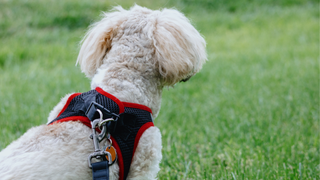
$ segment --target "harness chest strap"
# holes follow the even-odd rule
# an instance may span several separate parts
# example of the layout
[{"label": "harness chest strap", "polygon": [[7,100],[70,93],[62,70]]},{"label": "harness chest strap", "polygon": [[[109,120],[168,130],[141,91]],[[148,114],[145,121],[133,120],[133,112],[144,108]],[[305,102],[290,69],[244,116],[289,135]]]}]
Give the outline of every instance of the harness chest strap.
[{"label": "harness chest strap", "polygon": [[[121,180],[127,177],[132,159],[140,138],[144,131],[150,127],[154,126],[151,114],[152,113],[151,109],[143,105],[132,103],[122,102],[118,99],[112,95],[104,91],[99,87],[94,90],[89,91],[84,93],[76,93],[70,96],[66,104],[59,114],[54,120],[49,123],[50,124],[68,121],[81,121],[85,125],[91,128],[91,121],[85,114],[92,101],[101,105],[115,114],[121,115],[120,121],[119,121],[111,134],[112,145],[115,147],[118,156],[119,172],[119,179]],[[93,166],[93,170],[100,169],[108,166],[104,163],[101,163],[94,167]],[[97,174],[109,174],[109,172],[104,171]]]}]

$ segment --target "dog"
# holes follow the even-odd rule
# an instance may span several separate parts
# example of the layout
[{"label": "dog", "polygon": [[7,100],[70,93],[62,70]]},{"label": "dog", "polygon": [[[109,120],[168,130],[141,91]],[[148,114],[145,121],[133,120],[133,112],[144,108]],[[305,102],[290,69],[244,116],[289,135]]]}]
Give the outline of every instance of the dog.
[{"label": "dog", "polygon": [[[186,81],[200,70],[207,59],[205,40],[182,13],[174,9],[151,10],[141,6],[135,5],[127,11],[120,6],[114,7],[110,12],[104,13],[102,19],[91,26],[81,42],[81,46],[77,61],[82,71],[91,81],[91,91],[110,94],[119,105],[129,108],[132,104],[137,105],[138,109],[144,112],[152,113],[149,119],[150,122],[157,117],[160,110],[162,91],[163,87],[170,87],[181,81]],[[0,152],[0,176],[2,180],[15,179],[92,179],[92,171],[88,165],[88,156],[95,151],[92,138],[94,128],[87,128],[91,125],[86,125],[77,119],[53,123],[66,109],[66,104],[80,95],[72,93],[62,98],[60,102],[53,108],[49,115],[47,124],[31,128],[23,135]],[[160,169],[159,165],[162,158],[161,132],[156,126],[151,126],[143,131],[137,145],[126,175],[120,174],[119,159],[109,166],[109,179],[113,180],[120,179],[156,179]],[[111,141],[104,138],[99,145],[105,144],[111,147]]]}]

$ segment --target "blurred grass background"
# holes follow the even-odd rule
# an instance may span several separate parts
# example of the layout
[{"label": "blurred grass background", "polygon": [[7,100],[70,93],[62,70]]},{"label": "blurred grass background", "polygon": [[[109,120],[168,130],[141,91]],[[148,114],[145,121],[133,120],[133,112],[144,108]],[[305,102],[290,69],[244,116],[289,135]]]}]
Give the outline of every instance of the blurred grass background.
[{"label": "blurred grass background", "polygon": [[319,137],[319,2],[315,0],[181,0],[136,1],[128,0],[115,1],[89,0],[78,1],[74,0],[52,0],[48,1],[34,0],[1,0],[0,5],[0,148],[1,150],[31,127],[45,123],[49,112],[59,101],[61,97],[70,92],[84,92],[90,89],[90,83],[75,65],[76,58],[79,48],[78,44],[90,24],[99,19],[100,12],[109,10],[115,5],[122,5],[125,9],[130,7],[135,3],[153,9],[174,7],[184,13],[204,36],[207,42],[208,60],[201,72],[186,83],[177,84],[174,88],[164,90],[161,113],[154,123],[161,129],[163,138],[163,157],[159,179],[320,179]]}]

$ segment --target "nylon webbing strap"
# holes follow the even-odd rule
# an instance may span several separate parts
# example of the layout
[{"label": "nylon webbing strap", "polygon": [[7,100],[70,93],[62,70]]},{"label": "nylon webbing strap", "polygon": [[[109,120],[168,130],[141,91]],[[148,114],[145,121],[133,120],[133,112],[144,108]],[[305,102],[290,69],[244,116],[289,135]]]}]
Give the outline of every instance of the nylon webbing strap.
[{"label": "nylon webbing strap", "polygon": [[93,180],[109,180],[109,166],[108,161],[100,161],[102,162],[92,163],[92,168]]}]

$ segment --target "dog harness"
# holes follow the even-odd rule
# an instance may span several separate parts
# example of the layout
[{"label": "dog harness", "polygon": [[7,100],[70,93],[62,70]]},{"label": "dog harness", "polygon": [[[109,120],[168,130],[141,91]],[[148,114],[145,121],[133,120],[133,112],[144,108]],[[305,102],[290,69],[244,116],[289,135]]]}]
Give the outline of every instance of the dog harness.
[{"label": "dog harness", "polygon": [[[148,129],[149,127],[154,126],[152,116],[151,117],[152,112],[150,108],[144,105],[126,102],[121,102],[119,99],[97,87],[96,89],[83,93],[77,93],[73,94],[68,98],[67,102],[57,117],[48,124],[70,121],[79,121],[90,128],[95,129],[95,127],[92,128],[92,122],[99,117],[99,113],[97,113],[97,109],[99,109],[100,113],[103,117],[111,118],[115,121],[106,122],[106,127],[111,136],[112,144],[116,151],[119,167],[119,179],[121,180],[126,179],[130,168],[130,165],[140,138],[144,131]],[[108,179],[109,177],[108,165],[110,165],[110,158],[109,161],[102,161],[98,163],[92,163],[93,175],[93,180]]]}]

